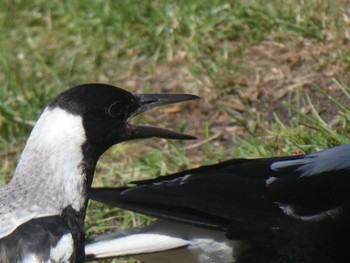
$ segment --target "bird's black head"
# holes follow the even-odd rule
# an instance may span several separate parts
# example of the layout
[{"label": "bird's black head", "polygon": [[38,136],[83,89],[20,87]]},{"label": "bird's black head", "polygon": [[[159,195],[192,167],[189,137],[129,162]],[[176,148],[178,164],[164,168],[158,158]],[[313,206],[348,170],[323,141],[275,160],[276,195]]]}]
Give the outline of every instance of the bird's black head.
[{"label": "bird's black head", "polygon": [[100,155],[110,147],[115,144],[125,141],[135,139],[155,137],[170,139],[179,139],[184,140],[191,139],[195,139],[195,137],[176,132],[150,126],[134,125],[128,123],[128,120],[136,115],[162,105],[170,104],[199,98],[195,95],[181,94],[134,94],[119,88],[110,85],[102,84],[83,84],[70,89],[59,95],[49,106],[49,108],[54,108],[58,107],[72,114],[81,116],[87,139],[87,143],[96,157]]}]

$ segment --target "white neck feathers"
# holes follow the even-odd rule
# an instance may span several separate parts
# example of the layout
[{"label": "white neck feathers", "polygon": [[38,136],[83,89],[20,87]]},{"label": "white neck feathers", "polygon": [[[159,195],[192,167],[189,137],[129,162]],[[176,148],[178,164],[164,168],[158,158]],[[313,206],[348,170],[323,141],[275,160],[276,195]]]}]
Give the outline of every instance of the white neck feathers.
[{"label": "white neck feathers", "polygon": [[77,212],[84,208],[85,200],[84,187],[86,179],[81,164],[83,159],[82,146],[86,140],[85,131],[82,122],[81,116],[71,114],[64,110],[59,108],[51,109],[47,107],[37,122],[30,136],[22,153],[20,160],[13,177],[9,183],[0,189],[0,229],[5,230],[0,232],[0,237],[6,235],[2,232],[11,232],[20,224],[34,218],[52,215],[59,215],[66,206],[71,205]]}]

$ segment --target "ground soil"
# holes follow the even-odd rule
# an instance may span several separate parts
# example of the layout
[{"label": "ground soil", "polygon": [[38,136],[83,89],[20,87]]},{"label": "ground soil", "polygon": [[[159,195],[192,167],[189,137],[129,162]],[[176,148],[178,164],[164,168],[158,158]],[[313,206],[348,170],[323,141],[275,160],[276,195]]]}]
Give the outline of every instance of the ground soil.
[{"label": "ground soil", "polygon": [[[247,131],[243,126],[249,126],[250,120],[260,126],[264,126],[274,120],[274,113],[283,121],[287,123],[291,117],[285,104],[290,103],[296,105],[298,100],[303,111],[307,112],[309,109],[305,94],[308,94],[312,101],[317,107],[320,114],[327,122],[332,122],[339,110],[335,105],[320,92],[319,88],[323,89],[344,104],[350,106],[350,102],[341,91],[335,80],[350,86],[350,72],[339,51],[347,45],[346,41],[341,42],[330,38],[322,42],[300,38],[288,38],[278,41],[264,41],[245,48],[243,54],[240,58],[232,58],[241,66],[236,70],[224,69],[213,78],[209,78],[207,74],[195,75],[191,74],[191,65],[181,58],[157,66],[152,73],[143,75],[138,71],[137,75],[129,74],[121,81],[121,85],[131,87],[135,90],[141,92],[147,87],[152,87],[152,91],[167,92],[187,92],[194,93],[200,96],[202,100],[159,109],[156,113],[143,116],[148,122],[170,128],[175,128],[185,127],[186,132],[198,136],[200,140],[186,144],[189,149],[201,148],[207,136],[205,126],[209,125],[209,137],[213,146],[227,148],[233,136],[247,136]],[[232,42],[233,49],[239,44]]]}]

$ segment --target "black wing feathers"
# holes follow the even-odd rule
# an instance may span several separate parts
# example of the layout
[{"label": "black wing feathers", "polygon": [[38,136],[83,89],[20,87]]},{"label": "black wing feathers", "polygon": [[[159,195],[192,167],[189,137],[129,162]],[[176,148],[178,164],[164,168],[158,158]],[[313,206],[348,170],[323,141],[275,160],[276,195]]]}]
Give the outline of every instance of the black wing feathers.
[{"label": "black wing feathers", "polygon": [[344,203],[350,200],[350,193],[349,189],[350,185],[350,175],[349,170],[336,170],[338,171],[325,172],[316,175],[300,177],[294,174],[287,175],[271,183],[269,189],[269,194],[272,200],[278,200],[278,202],[285,204],[291,204],[293,207],[294,213],[299,216],[312,216],[337,208],[342,207]]},{"label": "black wing feathers", "polygon": [[205,166],[150,180],[135,182],[136,186],[122,189],[108,189],[108,195],[103,193],[104,190],[91,189],[91,198],[117,206],[157,217],[204,226],[212,224],[220,227],[225,230],[229,238],[243,240],[247,250],[240,251],[236,262],[298,262],[302,263],[349,262],[348,250],[350,231],[349,223],[350,217],[350,164],[349,160],[350,145],[330,149],[309,155],[249,160],[237,159],[209,166]]},{"label": "black wing feathers", "polygon": [[34,255],[42,262],[48,262],[50,258],[50,249],[56,246],[61,237],[69,232],[66,223],[58,216],[53,216],[51,217],[44,217],[31,220],[24,224],[19,226],[15,231],[5,238],[0,239],[0,262],[23,262],[28,255]]},{"label": "black wing feathers", "polygon": [[175,206],[159,204],[150,204],[142,201],[136,202],[128,201],[124,201],[121,195],[125,189],[124,190],[113,188],[96,188],[90,190],[90,198],[96,201],[102,202],[112,206],[114,206],[155,217],[174,221],[208,228],[213,229],[225,229],[230,223],[229,221],[212,215],[210,213],[206,213],[184,206]]},{"label": "black wing feathers", "polygon": [[[202,213],[224,220],[232,220],[238,222],[247,222],[269,224],[287,217],[312,217],[323,213],[327,214],[330,210],[341,207],[350,197],[350,178],[348,169],[330,170],[319,170],[318,174],[306,175],[307,170],[305,165],[314,166],[312,162],[317,162],[319,157],[324,158],[328,153],[324,151],[320,155],[283,157],[258,159],[236,159],[209,166],[205,166],[154,179],[136,182],[136,187],[126,188],[118,193],[124,205],[128,204],[127,209],[134,210],[134,207],[138,207],[138,212],[146,212],[151,209],[153,214],[162,213],[162,218],[168,217],[181,219],[186,213]],[[100,196],[99,201],[105,202],[104,198]],[[341,154],[343,155],[343,148],[338,148]],[[94,200],[94,189],[90,197]],[[270,169],[277,166],[279,169]],[[204,223],[199,220],[198,224]],[[337,152],[332,148],[332,152]],[[187,219],[191,218],[188,214]]]},{"label": "black wing feathers", "polygon": [[[268,200],[265,187],[265,180],[270,176],[279,174],[269,168],[274,160],[283,160],[287,158],[281,157],[280,158],[251,160],[243,159],[236,159],[213,165],[202,167],[155,179],[136,182],[137,187],[116,189],[92,189],[90,195],[92,199],[123,208],[166,219],[172,219],[178,221],[185,221],[199,225],[214,225],[221,226],[232,220],[237,221],[256,220],[261,221],[279,216],[281,212],[275,204]],[[299,157],[291,157],[295,159]]]}]

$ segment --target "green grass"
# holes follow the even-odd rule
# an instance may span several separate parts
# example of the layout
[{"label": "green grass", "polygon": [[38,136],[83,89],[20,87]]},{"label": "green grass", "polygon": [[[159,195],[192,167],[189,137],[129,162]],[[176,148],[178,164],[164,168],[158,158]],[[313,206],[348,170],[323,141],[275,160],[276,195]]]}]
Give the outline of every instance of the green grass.
[{"label": "green grass", "polygon": [[[283,36],[307,37],[321,40],[326,37],[327,30],[331,30],[342,37],[346,23],[341,18],[346,12],[346,6],[339,5],[331,1],[308,1],[304,4],[291,0],[282,2],[278,1],[250,1],[244,2],[236,1],[230,2],[216,0],[214,1],[133,1],[132,5],[125,1],[1,1],[0,6],[0,54],[1,58],[0,83],[0,135],[2,139],[0,149],[8,148],[22,143],[31,128],[12,120],[16,117],[34,121],[42,109],[58,92],[79,83],[99,81],[111,83],[119,83],[129,74],[133,76],[149,74],[163,62],[171,62],[180,56],[198,78],[203,75],[209,75],[219,92],[232,82],[232,77],[244,65],[236,64],[243,59],[244,47],[265,39],[277,39]],[[200,86],[191,90],[195,93],[201,93]],[[231,43],[240,42],[241,48]],[[341,57],[347,63],[347,55]],[[146,91],[153,88],[145,85]],[[224,81],[219,79],[224,75]]]},{"label": "green grass", "polygon": [[[239,82],[240,76],[261,70],[247,61],[247,49],[264,41],[287,43],[293,39],[306,39],[319,43],[333,42],[332,59],[327,61],[345,69],[349,68],[349,52],[341,43],[348,40],[349,11],[345,1],[318,0],[304,1],[291,0],[207,1],[62,1],[12,1],[6,0],[0,2],[0,177],[0,185],[6,183],[11,176],[20,152],[31,129],[26,121],[34,121],[51,99],[60,92],[76,84],[90,82],[104,82],[118,85],[128,89],[146,92],[159,91],[165,86],[176,87],[176,91],[184,91],[205,96],[209,94],[218,94],[224,98],[230,94],[238,94],[248,86]],[[232,142],[223,147],[214,145],[208,141],[204,145],[200,160],[190,155],[192,151],[186,151],[183,144],[163,141],[156,148],[154,141],[143,143],[142,151],[139,142],[123,144],[112,149],[104,156],[98,166],[94,185],[123,185],[133,180],[154,177],[201,164],[211,163],[232,157],[254,157],[305,153],[348,142],[349,109],[343,104],[326,94],[340,110],[337,121],[332,125],[318,116],[317,102],[303,101],[298,104],[292,101],[286,106],[291,111],[288,121],[277,118],[263,126],[253,113],[249,117],[241,116],[229,108],[223,109],[231,119],[246,128],[246,135],[242,137],[233,136]],[[97,234],[116,227],[137,226],[148,223],[150,219],[117,209],[112,209],[92,202],[89,208],[86,230],[88,237],[93,237]],[[183,72],[190,75],[190,81],[184,76],[171,74],[159,84],[153,79],[164,66],[172,72]],[[203,122],[201,129],[204,139],[210,137],[211,123]],[[349,89],[338,82],[346,97],[349,98]],[[310,113],[304,113],[298,105],[304,105],[310,109]]]}]

